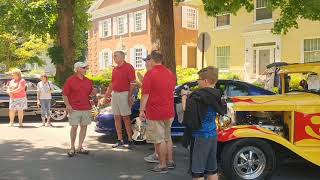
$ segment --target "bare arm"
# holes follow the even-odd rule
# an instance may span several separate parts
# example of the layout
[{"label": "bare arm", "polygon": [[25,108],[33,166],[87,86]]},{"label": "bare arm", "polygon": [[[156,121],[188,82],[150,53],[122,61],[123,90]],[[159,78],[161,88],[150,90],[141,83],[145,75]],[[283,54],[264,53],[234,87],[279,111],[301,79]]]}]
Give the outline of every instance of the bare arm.
[{"label": "bare arm", "polygon": [[69,113],[72,112],[72,108],[70,104],[67,96],[63,96],[63,99],[66,106],[66,108]]},{"label": "bare arm", "polygon": [[105,98],[109,98],[111,95],[113,89],[112,88],[112,83],[110,83],[105,93]]},{"label": "bare arm", "polygon": [[8,89],[8,93],[15,93],[19,92],[25,88],[26,87],[21,87],[21,83],[19,83],[18,87],[16,89],[12,90]]},{"label": "bare arm", "polygon": [[186,105],[187,95],[183,95],[182,98],[182,106],[184,112],[186,109]]},{"label": "bare arm", "polygon": [[145,111],[145,109],[149,96],[149,94],[146,94],[142,95],[140,102],[140,111]]}]

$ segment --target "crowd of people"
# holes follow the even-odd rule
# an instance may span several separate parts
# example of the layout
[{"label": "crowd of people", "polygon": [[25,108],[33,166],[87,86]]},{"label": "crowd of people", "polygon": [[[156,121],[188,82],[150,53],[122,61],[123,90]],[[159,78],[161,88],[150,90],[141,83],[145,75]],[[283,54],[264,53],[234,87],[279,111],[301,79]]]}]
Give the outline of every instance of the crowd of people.
[{"label": "crowd of people", "polygon": [[[122,122],[124,123],[128,138],[127,148],[134,149],[134,144],[132,138],[133,134],[131,124],[131,108],[134,102],[133,94],[136,87],[140,87],[142,96],[140,102],[139,117],[141,121],[146,121],[146,132],[147,142],[154,145],[155,152],[145,157],[145,161],[158,164],[150,170],[156,173],[167,173],[169,169],[175,169],[176,165],[173,156],[173,145],[171,137],[171,126],[175,116],[174,99],[174,90],[177,80],[174,74],[162,64],[164,60],[163,55],[158,51],[154,50],[144,59],[147,71],[144,77],[138,73],[136,80],[135,70],[131,64],[125,61],[125,53],[121,51],[117,51],[113,53],[113,59],[117,66],[113,68],[111,82],[105,93],[104,103],[111,103],[117,134],[117,141],[113,148],[123,148],[125,143],[122,132]],[[221,96],[218,90],[214,89],[215,84],[218,78],[218,69],[211,66],[198,71],[199,78],[198,82],[200,89],[194,92],[184,90],[181,92],[183,108],[184,112],[183,123],[186,127],[184,138],[184,145],[190,149],[190,163],[189,170],[192,178],[201,180],[205,177],[210,180],[218,179],[217,174],[217,161],[216,157],[217,145],[217,135],[216,130],[215,117],[219,114],[224,115],[224,110],[221,101]],[[91,123],[92,119],[90,97],[96,93],[93,87],[93,82],[85,76],[89,66],[84,62],[76,62],[74,65],[74,74],[67,79],[63,88],[63,97],[69,117],[71,146],[67,153],[68,157],[73,157],[76,153],[85,154],[89,154],[89,151],[82,146],[86,136],[87,126]],[[23,111],[27,109],[26,86],[26,82],[21,76],[21,72],[17,70],[12,72],[13,78],[9,84],[7,92],[10,97],[10,121],[9,126],[13,126],[14,118],[16,111],[18,112],[19,126],[23,127]],[[43,74],[37,86],[37,103],[41,108],[42,126],[51,126],[50,119],[50,108],[52,85],[48,80],[47,75]],[[74,146],[78,135],[78,147]]]}]

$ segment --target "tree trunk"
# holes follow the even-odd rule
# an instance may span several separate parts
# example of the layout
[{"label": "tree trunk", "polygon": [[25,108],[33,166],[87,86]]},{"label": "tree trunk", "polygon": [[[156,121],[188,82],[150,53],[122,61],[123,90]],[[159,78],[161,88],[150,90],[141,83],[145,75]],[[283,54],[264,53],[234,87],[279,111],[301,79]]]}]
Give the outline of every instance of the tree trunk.
[{"label": "tree trunk", "polygon": [[176,72],[175,53],[175,34],[174,23],[173,0],[150,0],[150,13],[151,35],[151,40],[152,44],[156,45],[158,50],[163,54],[164,58],[164,65],[166,66],[175,73]]},{"label": "tree trunk", "polygon": [[58,8],[58,19],[57,23],[58,29],[58,34],[57,41],[58,45],[62,47],[63,48],[63,52],[64,60],[63,64],[58,64],[56,67],[56,78],[61,85],[65,82],[65,81],[73,72],[73,65],[75,62],[75,48],[73,39],[74,29],[74,22],[73,24],[74,14],[75,0],[57,0]]}]

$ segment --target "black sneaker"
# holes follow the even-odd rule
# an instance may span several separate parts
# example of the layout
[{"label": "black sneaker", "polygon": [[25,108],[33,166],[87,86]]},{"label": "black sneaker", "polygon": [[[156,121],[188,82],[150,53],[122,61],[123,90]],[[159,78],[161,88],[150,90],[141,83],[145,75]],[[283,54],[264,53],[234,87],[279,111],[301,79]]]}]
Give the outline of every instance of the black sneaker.
[{"label": "black sneaker", "polygon": [[115,145],[112,146],[112,148],[120,148],[124,147],[124,143],[122,141],[118,140]]},{"label": "black sneaker", "polygon": [[134,150],[134,142],[133,141],[129,141],[128,144],[128,149],[132,150],[133,148]]}]

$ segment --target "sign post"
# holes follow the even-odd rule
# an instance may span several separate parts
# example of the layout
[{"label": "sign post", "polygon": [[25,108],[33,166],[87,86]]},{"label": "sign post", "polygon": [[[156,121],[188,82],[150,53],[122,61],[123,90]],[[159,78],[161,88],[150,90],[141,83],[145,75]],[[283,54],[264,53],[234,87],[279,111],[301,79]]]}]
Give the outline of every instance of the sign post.
[{"label": "sign post", "polygon": [[204,68],[204,53],[207,51],[211,44],[211,37],[207,32],[203,32],[199,35],[198,39],[197,44],[198,49],[201,51],[202,55],[202,62],[201,60],[202,64],[201,67]]}]

